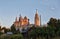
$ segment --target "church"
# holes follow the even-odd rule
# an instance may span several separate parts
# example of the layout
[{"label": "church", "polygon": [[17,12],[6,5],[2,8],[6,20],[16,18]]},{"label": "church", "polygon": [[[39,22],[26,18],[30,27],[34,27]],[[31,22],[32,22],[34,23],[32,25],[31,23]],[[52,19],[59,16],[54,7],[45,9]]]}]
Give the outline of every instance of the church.
[{"label": "church", "polygon": [[29,25],[29,20],[25,15],[24,19],[20,14],[20,16],[18,21],[17,16],[14,23],[15,27],[23,27]]},{"label": "church", "polygon": [[[20,16],[22,15],[20,14],[19,18],[16,17],[14,24],[16,28],[25,28],[29,26],[30,25],[31,25],[29,21],[31,20],[26,16],[24,17]],[[34,24],[32,24],[36,27],[39,26],[37,27],[41,26],[41,16],[38,15],[38,10],[36,8],[36,12],[34,18]]]}]

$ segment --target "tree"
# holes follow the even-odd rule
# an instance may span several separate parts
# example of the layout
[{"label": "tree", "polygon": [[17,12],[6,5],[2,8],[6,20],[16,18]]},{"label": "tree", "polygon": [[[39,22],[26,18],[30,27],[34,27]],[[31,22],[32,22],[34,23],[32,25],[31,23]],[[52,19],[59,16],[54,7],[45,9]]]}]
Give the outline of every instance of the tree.
[{"label": "tree", "polygon": [[35,28],[36,30],[35,26],[33,26],[31,32],[30,30],[30,34],[32,38],[32,39],[36,39],[36,35]]},{"label": "tree", "polygon": [[0,32],[1,30],[1,25],[0,27]]},{"label": "tree", "polygon": [[50,18],[49,22],[47,24],[51,26],[52,27],[56,27],[57,25],[57,19],[53,18]]},{"label": "tree", "polygon": [[[58,36],[60,36],[60,19],[50,18],[49,22],[47,23],[49,27],[50,26],[55,29],[54,32],[55,30],[55,35]],[[51,31],[52,33],[52,30]]]},{"label": "tree", "polygon": [[3,27],[2,30],[4,30],[4,33],[7,33],[7,31],[6,27]]},{"label": "tree", "polygon": [[51,38],[55,37],[55,28],[50,26],[49,25],[46,29],[47,39],[50,39],[48,38],[53,39]]},{"label": "tree", "polygon": [[11,31],[14,33],[16,33],[16,30],[14,24],[11,26]]}]

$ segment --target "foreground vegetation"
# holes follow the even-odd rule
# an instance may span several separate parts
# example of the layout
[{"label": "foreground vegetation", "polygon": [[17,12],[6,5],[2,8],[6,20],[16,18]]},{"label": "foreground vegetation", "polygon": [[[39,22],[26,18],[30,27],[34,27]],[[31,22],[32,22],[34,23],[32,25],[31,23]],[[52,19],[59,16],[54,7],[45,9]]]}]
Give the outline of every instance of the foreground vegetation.
[{"label": "foreground vegetation", "polygon": [[[14,34],[16,35],[9,35],[11,36],[6,35],[1,37],[0,35],[0,39],[31,39],[31,38],[27,38],[28,37],[24,38],[22,35],[18,34]],[[51,39],[60,39],[60,36],[56,36],[58,37],[48,38]],[[46,39],[46,37],[41,37],[41,36],[38,38],[39,37],[35,38],[36,39]],[[33,37],[32,38],[33,39],[34,39]]]},{"label": "foreground vegetation", "polygon": [[23,39],[23,36],[20,34],[8,35],[4,35],[4,34],[0,36],[0,39]]},{"label": "foreground vegetation", "polygon": [[11,31],[15,34],[9,35],[2,35],[0,34],[1,35],[0,38],[1,39],[60,39],[60,19],[51,18],[47,24],[47,27],[36,27],[34,26],[28,29],[28,31],[24,33],[19,32],[19,29],[17,32],[14,27],[11,27]]}]

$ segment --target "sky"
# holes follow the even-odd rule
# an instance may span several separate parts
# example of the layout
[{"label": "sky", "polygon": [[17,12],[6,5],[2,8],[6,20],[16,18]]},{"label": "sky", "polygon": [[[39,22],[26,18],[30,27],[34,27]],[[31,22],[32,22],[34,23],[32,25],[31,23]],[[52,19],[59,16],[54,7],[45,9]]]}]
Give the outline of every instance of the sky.
[{"label": "sky", "polygon": [[0,26],[1,24],[4,28],[4,25],[6,27],[10,27],[13,23],[14,22],[16,17],[19,17],[20,13],[23,17],[26,16],[30,19],[30,23],[33,24],[34,24],[34,18],[36,11],[37,8],[38,10],[38,14],[41,15],[41,20],[42,24],[46,24],[52,16],[54,18],[60,19],[60,0],[0,0]]}]

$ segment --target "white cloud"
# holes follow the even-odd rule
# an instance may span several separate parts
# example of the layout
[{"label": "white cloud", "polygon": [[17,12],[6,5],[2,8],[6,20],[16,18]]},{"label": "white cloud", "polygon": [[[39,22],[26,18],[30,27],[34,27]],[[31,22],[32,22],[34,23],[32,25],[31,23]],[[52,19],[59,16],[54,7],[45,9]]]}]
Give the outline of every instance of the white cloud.
[{"label": "white cloud", "polygon": [[55,8],[53,7],[50,9],[55,10]]}]

